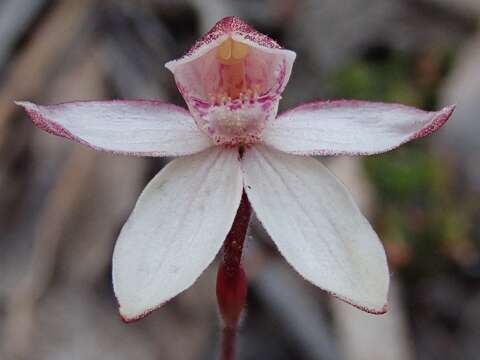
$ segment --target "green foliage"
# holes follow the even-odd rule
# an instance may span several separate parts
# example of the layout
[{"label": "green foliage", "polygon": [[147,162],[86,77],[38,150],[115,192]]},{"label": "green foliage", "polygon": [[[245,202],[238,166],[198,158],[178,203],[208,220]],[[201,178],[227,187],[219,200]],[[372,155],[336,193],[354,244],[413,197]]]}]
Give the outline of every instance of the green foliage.
[{"label": "green foliage", "polygon": [[[378,205],[377,228],[387,247],[398,260],[400,267],[404,266],[404,274],[414,279],[440,271],[454,262],[461,262],[462,252],[469,240],[469,213],[455,193],[448,164],[434,152],[429,150],[428,139],[422,139],[405,145],[388,153],[364,158],[365,169],[378,194],[380,201]],[[375,101],[398,102],[426,109],[434,103],[436,87],[444,73],[445,63],[451,60],[449,52],[439,53],[429,54],[400,54],[392,53],[378,59],[362,59],[340,69],[331,79],[332,97],[365,99]],[[399,249],[404,252],[399,256]]]},{"label": "green foliage", "polygon": [[399,102],[414,105],[419,105],[419,99],[420,95],[407,76],[410,70],[410,65],[408,59],[404,56],[395,56],[390,61],[382,62],[375,62],[371,63],[363,61],[353,63],[340,70],[334,77],[334,97],[357,98],[368,100],[377,101]]},{"label": "green foliage", "polygon": [[431,156],[423,144],[412,144],[396,149],[396,150],[385,154],[369,157],[365,159],[365,166],[370,177],[381,194],[382,198],[401,203],[408,202],[410,197],[414,197],[418,200],[430,197],[432,192],[439,187],[444,179],[441,165],[437,159]]}]

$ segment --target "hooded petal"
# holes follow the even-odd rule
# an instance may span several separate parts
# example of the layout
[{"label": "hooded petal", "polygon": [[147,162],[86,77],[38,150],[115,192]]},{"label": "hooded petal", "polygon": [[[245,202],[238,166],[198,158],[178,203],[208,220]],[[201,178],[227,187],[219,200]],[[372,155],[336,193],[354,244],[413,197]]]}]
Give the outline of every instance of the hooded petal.
[{"label": "hooded petal", "polygon": [[121,232],[115,247],[113,258],[113,284],[120,308],[120,312],[125,321],[133,321],[146,315],[192,285],[217,254],[233,222],[236,211],[239,205],[242,192],[242,176],[237,151],[213,148],[198,154],[174,160],[152,179],[140,197],[133,211]]},{"label": "hooded petal", "polygon": [[[248,143],[257,139],[266,122],[274,119],[277,113],[278,105],[281,95],[289,79],[296,54],[292,51],[282,48],[273,40],[255,30],[238,18],[234,17],[227,17],[218,22],[184,57],[168,62],[165,66],[173,73],[177,85],[199,127],[219,144],[227,144]],[[254,125],[250,119],[257,119]],[[225,116],[226,112],[233,116]]]},{"label": "hooded petal", "polygon": [[291,155],[261,146],[255,146],[245,152],[242,160],[245,188],[249,199],[258,217],[284,257],[307,280],[347,302],[366,311],[373,313],[385,313],[386,307],[389,277],[385,253],[377,236],[366,219],[362,215],[344,186],[319,162],[312,158]]},{"label": "hooded petal", "polygon": [[411,140],[429,135],[445,124],[454,110],[454,106],[450,106],[436,112],[429,112],[398,104],[393,104],[362,101],[350,101],[341,100],[335,101],[315,102],[299,106],[280,114],[276,120],[269,123],[263,133],[263,139],[265,143],[279,150],[300,155],[334,155],[338,154],[361,155],[375,154],[391,150]]},{"label": "hooded petal", "polygon": [[[193,47],[181,58],[167,62],[165,66],[173,73],[180,86],[180,92],[183,88],[193,95],[207,94],[213,92],[213,88],[207,87],[214,85],[205,81],[198,81],[202,79],[221,81],[218,77],[218,68],[220,64],[216,61],[217,55],[215,51],[220,45],[230,38],[235,41],[247,45],[251,48],[246,60],[252,67],[250,75],[251,80],[260,79],[282,68],[274,65],[285,62],[284,73],[276,73],[278,79],[281,74],[280,87],[282,91],[288,81],[296,55],[293,51],[282,48],[276,41],[254,29],[237,17],[231,16],[224,18],[216,23],[211,30],[195,43]],[[193,87],[202,86],[207,88],[193,89]]]},{"label": "hooded petal", "polygon": [[52,134],[70,139],[98,150],[105,150],[117,153],[145,156],[177,156],[195,153],[212,146],[212,142],[203,132],[199,131],[188,111],[180,107],[158,101],[147,100],[118,101],[86,101],[72,102],[48,106],[41,106],[28,102],[15,102],[26,110],[33,121],[38,127]]}]

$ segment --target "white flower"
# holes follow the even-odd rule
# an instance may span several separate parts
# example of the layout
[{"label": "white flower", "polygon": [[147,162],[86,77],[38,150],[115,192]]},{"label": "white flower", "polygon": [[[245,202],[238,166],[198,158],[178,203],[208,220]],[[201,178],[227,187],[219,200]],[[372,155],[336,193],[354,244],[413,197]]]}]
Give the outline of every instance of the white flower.
[{"label": "white flower", "polygon": [[140,318],[189,287],[216,256],[231,226],[244,190],[258,217],[284,257],[307,280],[343,300],[369,312],[382,313],[386,311],[389,276],[384,250],[376,234],[360,212],[345,188],[319,161],[304,155],[361,155],[385,152],[413,139],[428,135],[443,125],[451,115],[454,106],[435,112],[427,112],[401,105],[358,101],[325,101],[302,105],[277,116],[277,109],[281,94],[289,79],[295,55],[233,16],[219,21],[183,58],[166,63],[190,111],[158,101],[100,101],[74,102],[42,107],[29,102],[20,102],[37,126],[50,133],[68,138],[96,149],[142,156],[182,156],[170,163],[147,185],[119,236],[113,256],[113,283],[122,316],[127,322]]}]

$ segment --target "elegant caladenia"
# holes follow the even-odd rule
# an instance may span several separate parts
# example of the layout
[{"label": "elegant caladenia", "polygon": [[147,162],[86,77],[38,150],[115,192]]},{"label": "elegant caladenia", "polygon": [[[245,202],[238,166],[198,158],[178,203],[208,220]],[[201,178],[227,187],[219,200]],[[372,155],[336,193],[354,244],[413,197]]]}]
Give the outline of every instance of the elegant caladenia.
[{"label": "elegant caladenia", "polygon": [[235,16],[221,20],[182,57],[165,65],[172,73],[189,110],[156,100],[79,101],[47,106],[18,101],[39,128],[99,150],[138,156],[179,156],[160,171],[145,188],[117,240],[113,256],[113,285],[123,320],[130,321],[141,318],[192,285],[225,244],[217,284],[220,312],[227,327],[236,327],[246,292],[245,275],[241,266],[242,245],[252,209],[285,259],[308,281],[341,299],[367,312],[379,314],[386,312],[389,274],[384,250],[378,237],[345,188],[313,155],[365,155],[385,152],[411,140],[429,135],[443,125],[453,112],[453,105],[433,113],[397,104],[347,100],[311,102],[277,115],[281,95],[289,79],[296,54],[279,46],[275,41],[253,29]]}]

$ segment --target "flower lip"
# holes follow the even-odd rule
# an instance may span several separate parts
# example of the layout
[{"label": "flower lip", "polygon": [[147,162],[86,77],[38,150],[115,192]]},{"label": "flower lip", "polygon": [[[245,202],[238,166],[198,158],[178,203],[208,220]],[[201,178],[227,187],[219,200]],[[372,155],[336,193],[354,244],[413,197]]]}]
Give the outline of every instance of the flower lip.
[{"label": "flower lip", "polygon": [[238,18],[230,16],[220,21],[190,49],[184,57],[168,62],[165,66],[173,73],[178,88],[185,100],[199,128],[213,139],[216,145],[243,145],[261,141],[261,134],[267,123],[275,118],[282,93],[289,79],[296,54],[292,51],[281,48],[275,41],[255,30]]},{"label": "flower lip", "polygon": [[[293,51],[282,48],[277,42],[265,35],[260,33],[237,17],[226,17],[215,24],[213,28],[200,39],[193,46],[183,57],[168,62],[164,65],[174,75],[177,86],[187,102],[187,96],[209,101],[212,95],[221,97],[230,91],[220,91],[226,75],[222,73],[226,68],[236,81],[243,76],[245,81],[242,87],[245,95],[250,96],[245,90],[254,93],[258,96],[264,95],[274,90],[278,93],[282,92],[288,82],[296,55]],[[239,61],[235,64],[224,60],[225,58],[235,58],[236,50],[240,55]],[[237,89],[231,98],[237,98],[241,91]]]}]

